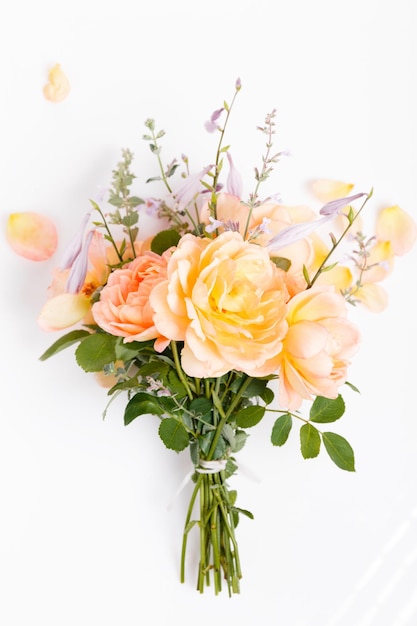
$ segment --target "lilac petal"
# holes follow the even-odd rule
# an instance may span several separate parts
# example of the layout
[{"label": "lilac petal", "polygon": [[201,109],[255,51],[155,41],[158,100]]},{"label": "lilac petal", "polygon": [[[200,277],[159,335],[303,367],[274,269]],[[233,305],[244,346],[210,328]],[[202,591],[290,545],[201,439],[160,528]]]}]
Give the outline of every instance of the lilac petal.
[{"label": "lilac petal", "polygon": [[198,173],[189,175],[185,180],[185,181],[174,194],[175,200],[183,207],[187,205],[195,199],[196,195],[202,192],[203,189],[201,183],[201,179],[209,172],[213,165],[209,165],[199,172]]},{"label": "lilac petal", "polygon": [[87,235],[80,252],[74,261],[69,274],[66,285],[66,293],[78,294],[84,284],[88,269],[88,257],[90,244],[95,230],[90,230]]},{"label": "lilac petal", "polygon": [[205,129],[210,133],[214,132],[219,128],[217,124],[217,121],[219,118],[224,109],[222,108],[214,111],[209,120],[205,122]]},{"label": "lilac petal", "polygon": [[232,158],[229,152],[227,152],[227,156],[229,163],[229,172],[227,180],[227,189],[228,193],[237,197],[240,198],[242,194],[243,190],[243,184],[242,179],[240,174],[234,165]]},{"label": "lilac petal", "polygon": [[330,220],[332,216],[326,216],[317,220],[294,224],[285,228],[272,238],[266,246],[269,251],[274,251],[292,244],[301,239],[302,239]]},{"label": "lilac petal", "polygon": [[60,267],[63,269],[67,269],[71,267],[76,259],[80,253],[82,247],[84,234],[85,229],[90,219],[91,214],[89,211],[84,217],[81,226],[67,246],[64,252]]},{"label": "lilac petal", "polygon": [[325,204],[321,209],[319,213],[326,216],[334,216],[338,214],[344,207],[348,205],[355,200],[368,194],[364,193],[359,193],[354,195],[346,197],[331,201]]}]

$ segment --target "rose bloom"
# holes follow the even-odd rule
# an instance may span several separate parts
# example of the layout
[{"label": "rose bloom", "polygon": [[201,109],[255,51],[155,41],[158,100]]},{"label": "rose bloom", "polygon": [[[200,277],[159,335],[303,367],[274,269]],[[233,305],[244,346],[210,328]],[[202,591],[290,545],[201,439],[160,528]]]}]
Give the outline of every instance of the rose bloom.
[{"label": "rose bloom", "polygon": [[161,256],[152,252],[146,252],[136,257],[133,261],[119,269],[114,270],[109,276],[107,283],[103,288],[100,295],[100,300],[93,305],[92,314],[95,321],[101,328],[113,335],[123,337],[126,343],[134,341],[144,341],[156,339],[155,348],[163,350],[169,341],[158,332],[153,321],[153,312],[148,297],[155,286],[166,278],[167,254]]},{"label": "rose bloom", "polygon": [[[70,269],[64,269],[56,268],[53,273],[52,281],[48,289],[48,298],[38,317],[38,324],[44,331],[57,331],[72,327],[81,322],[86,324],[95,322],[91,317],[92,302],[91,297],[98,288],[105,284],[110,271],[109,265],[116,264],[119,260],[113,246],[107,243],[101,233],[95,231],[88,250],[88,270],[83,284],[77,293],[67,293],[66,287]],[[130,244],[126,246],[123,257],[129,259],[150,249],[151,238],[146,240],[135,242],[133,252]]]},{"label": "rose bloom", "polygon": [[[253,208],[249,218],[250,208],[237,197],[226,193],[220,193],[218,198],[216,209],[216,218],[227,225],[231,223],[237,224],[239,232],[248,239],[256,232],[255,242],[265,247],[272,237],[291,225],[316,219],[317,215],[307,206],[285,206],[272,201],[265,202]],[[287,274],[287,287],[292,295],[305,289],[306,283],[303,274],[303,265],[310,271],[317,260],[317,237],[314,233],[274,252],[272,256],[284,257],[292,262]],[[203,223],[208,224],[210,213],[208,202],[202,208],[200,217]],[[267,220],[266,232],[262,232],[262,226],[265,219]],[[219,232],[225,229],[220,227]]]},{"label": "rose bloom", "polygon": [[287,321],[289,325],[288,332],[283,342],[279,375],[279,404],[289,410],[297,410],[304,399],[311,400],[318,395],[330,398],[337,398],[339,386],[346,381],[349,359],[357,350],[360,337],[357,328],[346,319],[347,313],[347,306],[343,297],[330,288],[324,287],[314,287],[292,297],[288,305]]},{"label": "rose bloom", "polygon": [[155,312],[154,319],[155,326],[162,335],[176,341],[184,342],[181,358],[182,367],[189,376],[200,377],[218,377],[232,370],[241,371],[253,376],[269,375],[277,369],[278,357],[287,328],[286,316],[288,295],[284,272],[272,263],[266,250],[260,246],[243,240],[238,232],[226,231],[214,239],[197,237],[189,233],[182,237],[168,262],[167,279],[157,285],[150,294],[150,302]]}]

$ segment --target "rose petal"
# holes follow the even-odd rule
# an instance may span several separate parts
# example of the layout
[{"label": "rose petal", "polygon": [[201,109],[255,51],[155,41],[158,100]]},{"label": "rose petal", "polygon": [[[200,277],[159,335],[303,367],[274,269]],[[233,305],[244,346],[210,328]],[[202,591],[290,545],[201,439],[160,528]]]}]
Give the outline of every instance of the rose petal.
[{"label": "rose petal", "polygon": [[40,261],[48,259],[54,254],[57,246],[57,232],[54,223],[47,217],[35,212],[21,212],[11,214],[8,219],[6,227],[6,234],[8,242],[14,251],[19,255],[34,261]]},{"label": "rose petal", "polygon": [[354,186],[353,184],[327,179],[315,179],[311,185],[311,189],[316,198],[323,202],[326,202],[348,196]]},{"label": "rose petal", "polygon": [[409,214],[397,205],[385,208],[378,214],[376,222],[376,236],[379,241],[390,241],[395,255],[402,255],[408,252],[417,240],[417,224]]},{"label": "rose petal", "polygon": [[63,101],[68,95],[70,91],[70,84],[67,77],[60,67],[60,64],[56,64],[49,72],[48,78],[49,82],[44,87],[43,91],[45,98],[51,102],[57,103]]},{"label": "rose petal", "polygon": [[91,299],[81,294],[70,294],[64,293],[49,299],[43,307],[37,321],[39,325],[43,330],[50,331],[62,330],[72,326],[84,318],[91,308]]}]

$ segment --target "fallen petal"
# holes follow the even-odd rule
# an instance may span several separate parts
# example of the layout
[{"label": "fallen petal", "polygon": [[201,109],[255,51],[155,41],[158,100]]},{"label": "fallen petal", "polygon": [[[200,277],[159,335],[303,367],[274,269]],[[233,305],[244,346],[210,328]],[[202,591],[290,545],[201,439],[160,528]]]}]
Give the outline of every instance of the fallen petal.
[{"label": "fallen petal", "polygon": [[408,252],[416,242],[417,238],[417,224],[411,216],[397,205],[385,208],[378,214],[376,222],[376,236],[379,241],[390,241],[393,253],[400,256]]},{"label": "fallen petal", "polygon": [[60,67],[60,64],[56,64],[50,71],[48,77],[49,82],[44,87],[43,93],[46,99],[55,103],[63,101],[68,95],[70,91],[70,84],[67,77]]},{"label": "fallen petal", "polygon": [[6,227],[6,236],[9,243],[13,250],[21,256],[34,261],[40,261],[49,259],[55,252],[57,245],[57,232],[54,223],[47,217],[35,212],[21,212],[11,214],[8,219]]},{"label": "fallen petal", "polygon": [[316,198],[323,202],[327,202],[348,196],[354,186],[353,184],[329,179],[317,179],[312,182],[311,187],[312,191]]}]

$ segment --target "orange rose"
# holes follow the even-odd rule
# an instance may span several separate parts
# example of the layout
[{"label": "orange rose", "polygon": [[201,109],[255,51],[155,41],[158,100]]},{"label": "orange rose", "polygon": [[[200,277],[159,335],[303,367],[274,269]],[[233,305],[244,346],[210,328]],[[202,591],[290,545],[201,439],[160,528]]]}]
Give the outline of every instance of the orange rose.
[{"label": "orange rose", "polygon": [[99,301],[92,306],[92,314],[96,323],[107,332],[113,335],[124,337],[126,342],[157,339],[155,349],[166,347],[167,342],[156,329],[153,319],[153,310],[150,305],[149,298],[152,289],[160,282],[166,278],[167,255],[160,256],[152,252],[146,252],[122,268],[114,270],[110,275],[107,283],[101,292]]},{"label": "orange rose", "polygon": [[347,368],[350,363],[348,359],[356,352],[359,341],[359,333],[355,326],[346,319],[347,311],[344,298],[331,289],[324,287],[315,287],[295,295],[289,302],[287,320],[289,327],[288,332],[283,342],[279,375],[280,379],[279,397],[280,405],[289,410],[297,410],[304,399],[311,400],[318,395],[334,399],[338,394],[338,387],[346,381]]},{"label": "orange rose", "polygon": [[150,294],[151,305],[155,312],[154,321],[156,327],[161,334],[174,340],[184,342],[181,358],[184,370],[188,375],[198,377],[218,377],[232,370],[241,371],[253,376],[268,375],[277,369],[278,357],[287,328],[286,318],[288,294],[285,283],[285,273],[272,263],[266,250],[258,245],[245,241],[238,232],[226,231],[214,239],[196,237],[190,234],[183,236],[168,262],[167,279],[156,286]]}]

